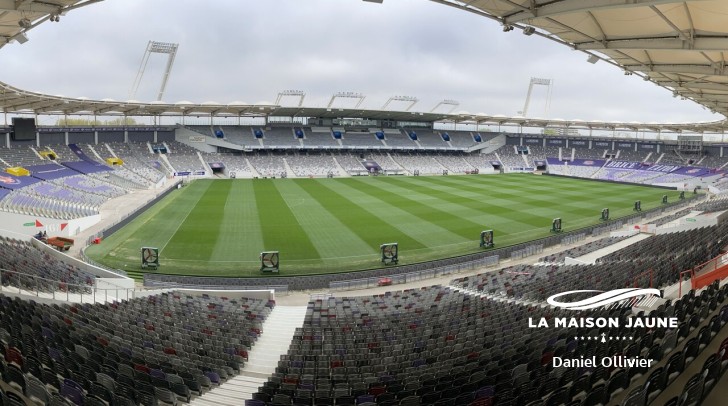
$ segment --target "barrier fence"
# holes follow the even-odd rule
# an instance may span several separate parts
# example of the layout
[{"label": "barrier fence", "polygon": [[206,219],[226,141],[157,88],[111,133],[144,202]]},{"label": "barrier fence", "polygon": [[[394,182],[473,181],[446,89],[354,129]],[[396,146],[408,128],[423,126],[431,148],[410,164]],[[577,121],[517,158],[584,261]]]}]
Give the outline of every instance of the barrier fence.
[{"label": "barrier fence", "polygon": [[[202,277],[195,277],[200,283],[195,283],[194,279],[185,279],[185,282],[172,282],[156,280],[148,277],[153,274],[144,274],[144,284],[145,288],[154,289],[186,289],[209,290],[274,290],[276,295],[280,295],[285,296],[289,294],[289,286],[284,284],[268,285],[247,285],[243,283],[239,284],[234,282],[227,284],[214,284],[210,283],[210,278]],[[220,278],[223,279],[231,279],[229,278]]]},{"label": "barrier fence", "polygon": [[561,245],[569,245],[583,240],[587,237],[586,233],[580,233],[578,234],[566,236],[561,240]]},{"label": "barrier fence", "polygon": [[329,283],[329,289],[334,291],[364,289],[372,287],[393,285],[413,282],[473,270],[478,268],[494,266],[499,263],[499,256],[496,255],[472,261],[435,268],[400,274],[395,274],[378,277],[374,277],[341,281],[333,281]]},{"label": "barrier fence", "polygon": [[618,230],[622,228],[624,224],[620,221],[604,226],[600,227],[596,227],[592,229],[592,236],[597,236],[614,231]]},{"label": "barrier fence", "polygon": [[71,284],[61,281],[53,280],[19,272],[0,269],[0,284],[3,292],[31,295],[40,298],[79,303],[106,303],[116,301],[133,299],[135,288],[122,288],[102,289],[90,284],[86,285]]},{"label": "barrier fence", "polygon": [[541,245],[535,245],[529,246],[519,250],[511,252],[510,259],[519,259],[533,255],[539,254],[543,252],[544,247],[541,243]]}]

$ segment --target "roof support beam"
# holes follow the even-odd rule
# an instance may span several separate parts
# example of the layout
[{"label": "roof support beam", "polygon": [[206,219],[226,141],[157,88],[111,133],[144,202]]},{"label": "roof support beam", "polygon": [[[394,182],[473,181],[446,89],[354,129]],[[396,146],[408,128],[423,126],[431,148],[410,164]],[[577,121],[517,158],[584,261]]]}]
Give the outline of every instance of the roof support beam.
[{"label": "roof support beam", "polygon": [[578,43],[574,46],[578,50],[603,50],[607,49],[632,50],[636,49],[645,50],[690,50],[719,51],[728,49],[728,37],[697,37],[692,40],[685,40],[678,38],[643,38],[610,40]]},{"label": "roof support beam", "polygon": [[561,15],[579,12],[590,11],[597,11],[601,9],[651,6],[655,5],[675,3],[679,3],[682,1],[674,0],[563,0],[548,3],[528,11],[521,11],[505,17],[505,23],[511,24],[516,23],[525,23],[528,19],[547,17],[557,17]]},{"label": "roof support beam", "polygon": [[686,40],[690,39],[682,30],[677,26],[655,6],[651,4],[650,9],[662,19],[666,24],[672,28],[679,37]]},{"label": "roof support beam", "polygon": [[655,81],[660,85],[673,88],[682,88],[699,90],[718,91],[726,91],[726,86],[725,84],[706,82],[692,82],[694,83],[687,82],[663,81]]},{"label": "roof support beam", "polygon": [[625,65],[626,68],[632,71],[640,71],[648,73],[662,73],[685,74],[690,74],[714,76],[725,76],[728,72],[726,72],[724,67],[716,67],[704,65],[655,65],[651,66],[641,65]]},{"label": "roof support beam", "polygon": [[679,92],[680,96],[689,97],[693,98],[697,100],[706,101],[707,103],[707,100],[721,102],[728,102],[728,94],[709,94],[709,95],[697,93],[689,91],[685,91],[683,92]]}]

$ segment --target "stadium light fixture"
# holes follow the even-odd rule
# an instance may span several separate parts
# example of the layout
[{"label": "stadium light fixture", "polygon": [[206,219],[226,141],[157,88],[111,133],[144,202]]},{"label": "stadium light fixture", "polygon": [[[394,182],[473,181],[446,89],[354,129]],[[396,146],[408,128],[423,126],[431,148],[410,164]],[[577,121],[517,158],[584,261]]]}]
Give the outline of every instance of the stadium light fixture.
[{"label": "stadium light fixture", "polygon": [[450,114],[456,108],[461,104],[458,101],[450,99],[445,99],[440,102],[431,109],[430,113],[432,113],[436,110],[441,106],[446,105],[450,106],[450,107],[449,111],[445,114]]},{"label": "stadium light fixture", "polygon": [[359,108],[366,96],[360,93],[348,91],[346,92],[338,92],[333,95],[332,96],[326,108],[331,108],[337,98],[341,98],[358,99],[358,101],[354,108]]},{"label": "stadium light fixture", "polygon": [[587,59],[587,62],[594,64],[598,62],[599,60],[599,58],[598,57],[594,55],[590,55]]},{"label": "stadium light fixture", "polygon": [[30,20],[26,18],[24,18],[20,20],[19,19],[18,24],[19,26],[24,29],[27,29],[31,28],[32,24]]},{"label": "stadium light fixture", "polygon": [[411,108],[419,101],[418,98],[411,96],[393,96],[388,99],[388,100],[381,108],[382,110],[386,110],[386,109],[390,103],[394,101],[399,102],[405,102],[409,103],[408,107],[404,110],[409,112]]},{"label": "stadium light fixture", "polygon": [[534,34],[536,30],[535,29],[533,26],[528,26],[523,29],[523,34],[527,36],[530,36]]},{"label": "stadium light fixture", "polygon": [[297,106],[300,107],[302,106],[306,93],[302,91],[298,90],[286,90],[279,92],[275,104],[280,106],[281,99],[285,97],[297,97],[298,101]]},{"label": "stadium light fixture", "polygon": [[505,32],[508,32],[513,30],[514,28],[512,25],[508,24],[504,24],[502,29],[504,33]]},{"label": "stadium light fixture", "polygon": [[175,43],[169,43],[154,41],[149,41],[147,46],[138,71],[129,94],[129,99],[134,99],[137,91],[139,87],[147,65],[148,60],[152,53],[163,54],[167,54],[167,65],[161,82],[161,86],[157,97],[157,101],[161,101],[163,97],[167,82],[171,72],[179,44]]}]

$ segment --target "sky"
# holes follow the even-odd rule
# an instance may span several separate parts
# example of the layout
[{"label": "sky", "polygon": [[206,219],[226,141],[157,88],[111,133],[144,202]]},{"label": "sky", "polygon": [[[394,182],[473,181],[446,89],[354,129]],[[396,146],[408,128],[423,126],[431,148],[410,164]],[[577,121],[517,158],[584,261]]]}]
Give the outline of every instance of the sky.
[{"label": "sky", "polygon": [[[306,91],[305,107],[325,106],[333,93],[347,90],[367,96],[361,108],[379,109],[393,95],[417,96],[418,100],[412,111],[429,111],[443,99],[454,99],[460,103],[455,112],[515,115],[523,109],[531,76],[553,80],[549,104],[545,86],[535,86],[528,112],[529,117],[593,120],[682,123],[723,119],[691,101],[672,97],[670,92],[635,76],[626,76],[617,68],[603,62],[587,64],[586,55],[537,36],[524,36],[519,29],[504,33],[497,22],[426,0],[384,0],[383,4],[346,0],[109,0],[62,15],[60,22],[45,23],[28,33],[30,41],[22,45],[15,43],[0,49],[0,80],[26,90],[70,97],[127,100],[148,40],[179,43],[179,48],[163,100],[172,103],[184,100],[195,102],[275,102],[278,91],[293,89]],[[155,54],[151,57],[135,100],[146,101],[156,100],[167,56]],[[340,100],[335,106],[352,107],[354,100]],[[404,109],[405,103],[392,103],[389,109]],[[281,103],[287,105],[296,101],[290,97]]]}]

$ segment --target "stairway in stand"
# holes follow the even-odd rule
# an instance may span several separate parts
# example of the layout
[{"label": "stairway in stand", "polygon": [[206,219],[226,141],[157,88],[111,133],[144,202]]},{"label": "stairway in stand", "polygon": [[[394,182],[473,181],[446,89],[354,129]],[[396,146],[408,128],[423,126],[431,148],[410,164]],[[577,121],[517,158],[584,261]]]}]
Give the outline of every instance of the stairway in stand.
[{"label": "stairway in stand", "polygon": [[276,306],[268,316],[262,327],[262,334],[254,346],[249,352],[247,361],[239,374],[226,382],[190,402],[190,406],[239,406],[249,399],[276,369],[280,356],[286,355],[296,328],[302,326],[306,312],[306,306]]}]

